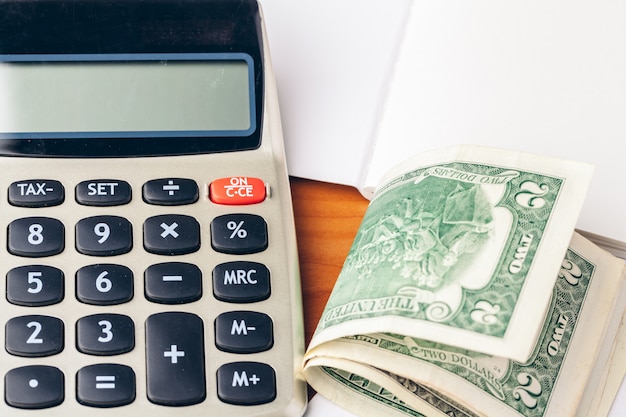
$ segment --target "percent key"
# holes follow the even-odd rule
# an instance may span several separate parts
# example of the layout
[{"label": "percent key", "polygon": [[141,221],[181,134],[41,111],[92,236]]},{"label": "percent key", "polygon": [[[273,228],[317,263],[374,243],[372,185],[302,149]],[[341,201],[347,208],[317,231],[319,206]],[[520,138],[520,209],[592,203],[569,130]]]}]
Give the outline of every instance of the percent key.
[{"label": "percent key", "polygon": [[248,214],[227,214],[215,218],[211,224],[211,242],[213,249],[219,252],[231,254],[248,254],[260,252],[264,250],[268,247],[268,240],[267,225],[264,219],[258,215]]}]

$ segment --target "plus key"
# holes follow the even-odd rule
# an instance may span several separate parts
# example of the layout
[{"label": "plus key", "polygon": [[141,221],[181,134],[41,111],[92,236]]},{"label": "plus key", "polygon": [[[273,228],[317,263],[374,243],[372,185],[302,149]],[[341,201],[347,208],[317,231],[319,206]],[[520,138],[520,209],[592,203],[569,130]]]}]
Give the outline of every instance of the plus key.
[{"label": "plus key", "polygon": [[157,404],[169,406],[184,406],[201,402],[206,398],[203,324],[201,319],[195,314],[180,312],[167,312],[153,315],[148,318],[145,324],[146,340],[147,394],[150,401]]}]

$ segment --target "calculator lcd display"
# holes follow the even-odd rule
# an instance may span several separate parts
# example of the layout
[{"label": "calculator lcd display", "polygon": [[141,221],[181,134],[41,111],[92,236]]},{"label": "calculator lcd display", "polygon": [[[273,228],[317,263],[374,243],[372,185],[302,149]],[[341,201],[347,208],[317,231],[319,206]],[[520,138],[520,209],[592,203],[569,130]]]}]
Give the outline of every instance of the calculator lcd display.
[{"label": "calculator lcd display", "polygon": [[218,137],[246,136],[255,131],[254,68],[250,56],[242,53],[224,53],[220,54],[144,54],[0,56],[0,138],[85,138]]}]

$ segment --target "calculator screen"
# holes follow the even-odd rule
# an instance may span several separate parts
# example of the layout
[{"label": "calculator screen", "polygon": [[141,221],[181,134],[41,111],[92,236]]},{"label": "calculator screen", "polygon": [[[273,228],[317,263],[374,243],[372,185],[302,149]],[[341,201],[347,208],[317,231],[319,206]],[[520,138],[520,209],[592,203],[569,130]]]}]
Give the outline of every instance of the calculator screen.
[{"label": "calculator screen", "polygon": [[0,139],[111,138],[241,137],[251,135],[256,130],[254,78],[254,67],[251,56],[243,53],[199,54],[29,55],[0,56]]},{"label": "calculator screen", "polygon": [[257,1],[203,0],[175,1],[100,1],[76,0],[71,2],[63,1],[9,1],[0,11],[0,156],[51,158],[123,158],[209,154],[257,150],[270,132],[264,128],[266,120],[275,120],[275,115],[265,112],[265,85],[266,73],[261,18]]}]

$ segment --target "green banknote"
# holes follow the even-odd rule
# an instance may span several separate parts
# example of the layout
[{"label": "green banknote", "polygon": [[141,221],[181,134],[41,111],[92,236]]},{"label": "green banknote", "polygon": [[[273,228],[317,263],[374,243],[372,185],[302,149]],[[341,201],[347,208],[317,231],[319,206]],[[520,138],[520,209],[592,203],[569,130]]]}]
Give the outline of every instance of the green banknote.
[{"label": "green banknote", "polygon": [[428,155],[420,158],[399,174],[392,174],[377,191],[368,209],[318,326],[311,346],[352,334],[357,328],[363,333],[392,332],[520,360],[528,358],[536,341],[559,264],[567,247],[591,174],[591,169],[587,165],[485,148],[459,147],[447,160],[440,155]]},{"label": "green banknote", "polygon": [[[352,396],[346,394],[338,401],[346,408],[358,411],[359,415],[379,415],[382,403],[400,415],[435,417],[439,416],[562,417],[595,415],[590,404],[598,405],[594,398],[609,373],[605,373],[625,306],[623,262],[603,252],[578,235],[574,235],[571,245],[562,262],[538,339],[530,359],[522,362],[398,334],[381,333],[346,337],[319,347],[313,354],[315,366],[307,367],[307,380],[324,395],[332,395],[337,386],[352,391]],[[613,398],[607,398],[602,405],[606,411]],[[358,402],[357,396],[370,403],[369,408]],[[362,410],[377,410],[369,414]]]},{"label": "green banknote", "polygon": [[421,410],[412,408],[397,395],[380,385],[357,374],[330,367],[321,367],[315,370],[321,376],[320,380],[326,379],[327,385],[331,386],[335,393],[339,390],[343,390],[345,395],[338,402],[359,416],[377,416],[384,415],[388,417],[479,417],[475,413],[451,399],[445,397],[436,391],[403,377],[377,370],[383,377],[389,385],[401,385],[402,389],[422,402]]}]

